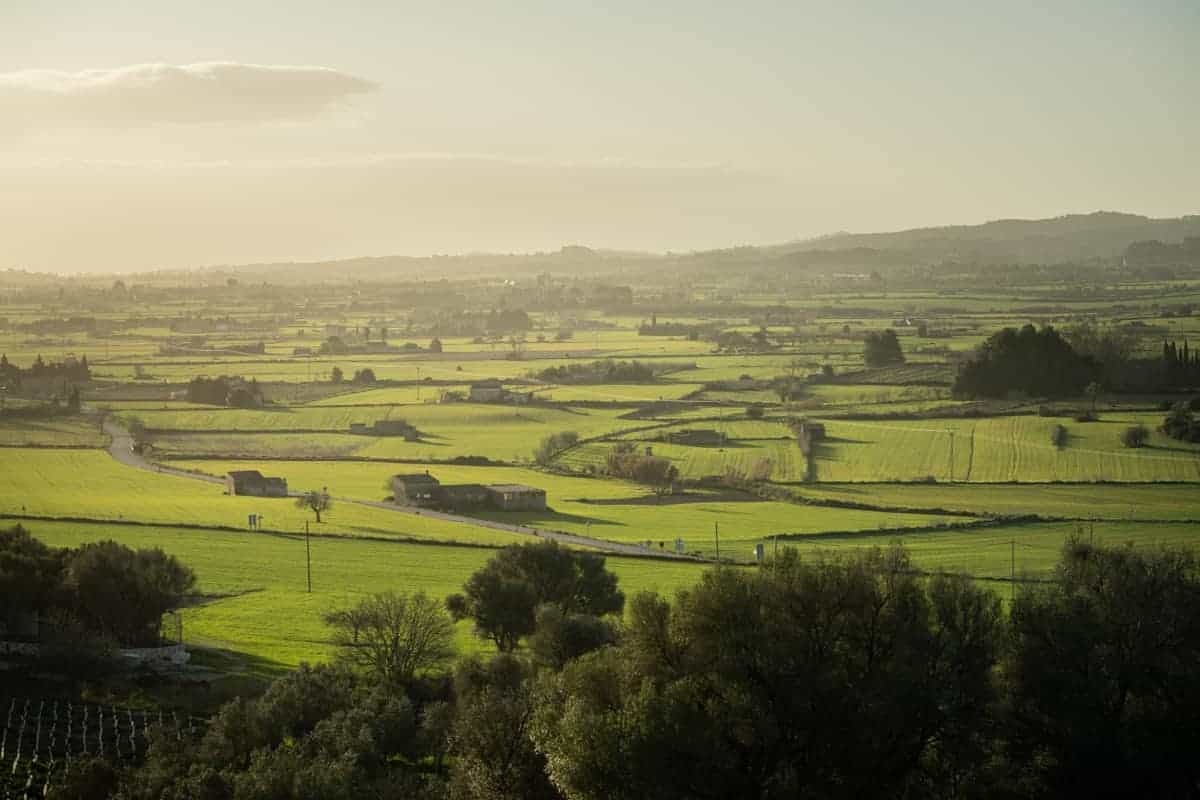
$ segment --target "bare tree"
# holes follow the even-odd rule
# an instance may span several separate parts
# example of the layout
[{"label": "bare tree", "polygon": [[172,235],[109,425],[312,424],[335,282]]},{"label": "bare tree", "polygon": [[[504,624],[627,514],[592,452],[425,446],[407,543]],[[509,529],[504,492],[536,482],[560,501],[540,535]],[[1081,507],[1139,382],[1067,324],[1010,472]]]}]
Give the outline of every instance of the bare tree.
[{"label": "bare tree", "polygon": [[327,613],[323,620],[334,629],[333,639],[344,659],[383,682],[396,686],[408,682],[419,672],[444,666],[455,656],[454,625],[442,603],[421,592],[411,595],[404,595],[389,591],[368,596],[350,609]]},{"label": "bare tree", "polygon": [[296,505],[298,508],[310,510],[314,512],[317,524],[321,522],[321,513],[329,511],[332,507],[332,500],[326,489],[320,490],[311,490],[303,493],[297,497]]}]

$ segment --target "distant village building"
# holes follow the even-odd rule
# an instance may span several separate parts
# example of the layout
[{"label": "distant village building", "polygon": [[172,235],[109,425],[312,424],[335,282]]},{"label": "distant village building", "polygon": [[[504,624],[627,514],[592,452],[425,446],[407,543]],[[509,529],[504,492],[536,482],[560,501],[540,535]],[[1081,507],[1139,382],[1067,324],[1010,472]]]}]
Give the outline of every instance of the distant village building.
[{"label": "distant village building", "polygon": [[471,402],[493,403],[502,402],[505,396],[506,390],[498,379],[490,379],[470,384],[468,398]]},{"label": "distant village building", "polygon": [[393,436],[402,437],[407,441],[417,441],[420,437],[419,431],[412,425],[404,420],[377,420],[370,425],[363,423],[351,423],[349,427],[350,434],[378,436]]},{"label": "distant village building", "polygon": [[392,479],[393,498],[396,504],[426,508],[438,508],[456,511],[489,509],[501,511],[544,511],[547,507],[545,490],[535,487],[517,484],[490,485],[470,484],[455,484],[445,485],[428,473],[396,474]]},{"label": "distant village building", "polygon": [[288,492],[286,479],[279,477],[266,477],[256,470],[239,470],[228,472],[225,481],[227,494],[239,496],[286,497]]},{"label": "distant village building", "polygon": [[532,393],[526,392],[516,392],[506,389],[498,379],[487,379],[470,385],[468,395],[468,401],[482,403],[508,403],[521,405],[529,403],[532,399]]}]

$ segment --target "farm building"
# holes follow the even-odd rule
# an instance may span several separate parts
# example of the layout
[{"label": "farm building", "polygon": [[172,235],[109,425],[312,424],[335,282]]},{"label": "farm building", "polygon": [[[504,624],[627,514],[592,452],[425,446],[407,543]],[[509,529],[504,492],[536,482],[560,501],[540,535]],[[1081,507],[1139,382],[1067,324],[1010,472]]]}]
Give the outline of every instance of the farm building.
[{"label": "farm building", "polygon": [[439,480],[427,473],[402,474],[394,475],[391,481],[394,500],[397,504],[424,507],[433,507],[439,505],[442,494],[442,488]]},{"label": "farm building", "polygon": [[492,485],[485,487],[490,495],[493,506],[497,509],[503,511],[542,511],[547,508],[545,490],[525,485],[511,484],[509,485]]},{"label": "farm building", "polygon": [[500,381],[496,379],[490,379],[470,384],[468,399],[473,402],[495,403],[504,401],[506,391]]},{"label": "farm building", "polygon": [[419,433],[416,428],[404,420],[377,420],[369,426],[365,423],[351,423],[349,427],[350,434],[378,436],[399,436],[408,441],[415,441],[419,439]]},{"label": "farm building", "polygon": [[270,497],[286,497],[288,493],[286,480],[280,477],[266,477],[256,470],[239,470],[227,473],[226,480],[226,491],[228,495]]},{"label": "farm building", "polygon": [[429,508],[440,508],[456,511],[480,509],[492,509],[502,511],[540,511],[546,509],[546,494],[544,490],[534,487],[514,484],[505,485],[454,484],[444,485],[429,473],[395,475],[392,479],[393,497],[396,504]]},{"label": "farm building", "polygon": [[441,502],[445,507],[457,510],[463,510],[489,507],[493,499],[489,488],[479,484],[456,484],[441,486]]},{"label": "farm building", "polygon": [[516,392],[506,389],[498,379],[487,379],[470,385],[467,399],[472,402],[487,403],[501,403],[526,404],[530,402],[533,394],[526,392]]}]

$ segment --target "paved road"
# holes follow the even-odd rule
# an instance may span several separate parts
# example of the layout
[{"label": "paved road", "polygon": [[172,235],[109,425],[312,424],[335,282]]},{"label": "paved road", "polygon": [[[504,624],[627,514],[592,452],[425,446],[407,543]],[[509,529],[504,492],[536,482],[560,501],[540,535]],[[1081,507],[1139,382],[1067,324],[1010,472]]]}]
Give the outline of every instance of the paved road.
[{"label": "paved road", "polygon": [[[689,561],[702,560],[691,556],[656,550],[633,544],[615,542],[573,534],[429,510],[396,505],[388,502],[339,497],[334,497],[334,501],[375,508],[394,513],[438,519],[493,530],[557,541],[564,544],[600,550],[615,554],[634,556],[650,556]],[[224,482],[222,478],[173,468],[153,462],[132,450],[133,439],[130,433],[111,418],[106,418],[102,428],[112,438],[108,451],[111,457],[126,466],[179,477],[219,484]]]}]

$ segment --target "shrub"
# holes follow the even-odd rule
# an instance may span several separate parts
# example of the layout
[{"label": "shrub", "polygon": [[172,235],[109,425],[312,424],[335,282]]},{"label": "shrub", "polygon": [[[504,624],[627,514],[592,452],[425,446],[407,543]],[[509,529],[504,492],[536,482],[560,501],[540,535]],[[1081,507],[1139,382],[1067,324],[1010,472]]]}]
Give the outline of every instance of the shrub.
[{"label": "shrub", "polygon": [[1121,441],[1124,446],[1128,448],[1139,448],[1144,446],[1149,439],[1150,431],[1146,426],[1141,425],[1127,427],[1121,434]]},{"label": "shrub", "polygon": [[1066,427],[1060,424],[1057,424],[1051,430],[1051,443],[1057,448],[1061,448],[1065,446],[1068,435],[1068,432]]},{"label": "shrub", "polygon": [[757,420],[763,418],[764,414],[763,408],[759,406],[750,406],[746,408],[745,413],[748,418]]}]

